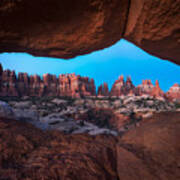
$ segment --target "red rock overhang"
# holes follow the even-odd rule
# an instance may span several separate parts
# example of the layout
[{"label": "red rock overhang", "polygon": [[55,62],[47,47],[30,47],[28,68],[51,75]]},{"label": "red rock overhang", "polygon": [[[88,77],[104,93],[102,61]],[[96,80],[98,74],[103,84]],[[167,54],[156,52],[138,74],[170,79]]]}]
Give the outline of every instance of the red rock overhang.
[{"label": "red rock overhang", "polygon": [[94,0],[24,0],[1,0],[0,7],[0,52],[26,52],[36,56],[54,57],[67,59],[72,58],[78,55],[86,54],[110,46],[122,38],[124,38],[140,47],[149,53],[161,58],[180,64],[180,4],[179,0]]}]

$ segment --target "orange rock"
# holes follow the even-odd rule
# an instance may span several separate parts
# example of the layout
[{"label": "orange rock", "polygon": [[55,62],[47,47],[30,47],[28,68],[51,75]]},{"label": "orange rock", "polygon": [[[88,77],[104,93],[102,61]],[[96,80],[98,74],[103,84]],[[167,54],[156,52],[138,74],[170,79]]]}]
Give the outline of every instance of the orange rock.
[{"label": "orange rock", "polygon": [[19,73],[18,76],[17,85],[18,91],[20,96],[25,96],[29,95],[29,78],[27,73]]},{"label": "orange rock", "polygon": [[6,70],[5,71],[4,70],[2,74],[1,85],[1,90],[0,95],[3,96],[18,96],[18,94],[16,84],[16,76],[14,71]]},{"label": "orange rock", "polygon": [[176,83],[176,84],[173,85],[166,94],[167,98],[172,101],[180,101],[180,85]]},{"label": "orange rock", "polygon": [[104,84],[99,86],[98,89],[98,96],[109,96],[109,92],[108,85],[109,84],[105,83]]},{"label": "orange rock", "polygon": [[120,76],[115,82],[113,85],[113,86],[111,90],[111,96],[115,96],[130,95],[134,95],[135,93],[135,87],[132,82],[130,77],[127,77],[127,79],[125,83],[124,78],[123,76]]},{"label": "orange rock", "polygon": [[155,86],[152,90],[151,95],[155,97],[164,97],[164,93],[161,89],[159,85],[159,83],[157,79],[155,85]]},{"label": "orange rock", "polygon": [[110,93],[112,97],[113,96],[120,96],[124,94],[124,84],[125,86],[124,77],[123,76],[119,76],[118,80],[114,81],[116,82],[114,83]]}]

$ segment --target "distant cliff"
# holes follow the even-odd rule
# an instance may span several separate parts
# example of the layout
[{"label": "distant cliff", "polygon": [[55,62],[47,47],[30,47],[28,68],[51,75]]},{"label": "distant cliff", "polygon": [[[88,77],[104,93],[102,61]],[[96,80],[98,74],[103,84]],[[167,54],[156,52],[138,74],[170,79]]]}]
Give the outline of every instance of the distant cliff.
[{"label": "distant cliff", "polygon": [[96,89],[95,85],[94,80],[87,77],[82,77],[79,75],[71,74],[59,75],[59,77],[49,74],[44,74],[42,78],[37,75],[32,75],[30,76],[26,73],[19,73],[17,77],[14,71],[4,70],[0,64],[0,96],[39,96],[37,97],[46,96],[64,96],[77,98],[80,97],[98,96],[99,97],[107,96],[116,97],[130,95],[134,95],[139,96],[144,95],[148,95],[159,98],[164,98],[168,99],[172,101],[176,100],[180,101],[180,85],[176,84],[171,87],[167,93],[164,93],[161,89],[157,80],[154,86],[150,80],[143,80],[142,84],[135,87],[132,82],[131,78],[129,76],[125,81],[123,76],[120,76],[113,85],[111,90],[109,90],[108,85],[105,83],[99,86],[96,94]]}]

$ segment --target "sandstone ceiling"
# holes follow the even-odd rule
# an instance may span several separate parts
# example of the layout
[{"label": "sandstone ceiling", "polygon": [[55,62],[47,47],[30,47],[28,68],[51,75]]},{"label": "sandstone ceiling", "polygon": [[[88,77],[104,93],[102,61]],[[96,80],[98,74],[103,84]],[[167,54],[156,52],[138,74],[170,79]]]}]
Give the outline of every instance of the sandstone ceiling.
[{"label": "sandstone ceiling", "polygon": [[30,0],[1,0],[0,7],[0,52],[26,52],[36,56],[45,56],[62,58],[66,59],[85,54],[110,46],[122,38],[124,38],[140,47],[149,53],[164,59],[167,59],[180,65],[180,0]]}]

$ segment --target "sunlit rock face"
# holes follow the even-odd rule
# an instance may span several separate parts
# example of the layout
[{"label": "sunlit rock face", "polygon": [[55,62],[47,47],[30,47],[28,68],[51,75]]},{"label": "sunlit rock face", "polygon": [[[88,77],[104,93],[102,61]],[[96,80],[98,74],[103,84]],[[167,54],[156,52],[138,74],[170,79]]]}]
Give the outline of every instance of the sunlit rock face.
[{"label": "sunlit rock face", "polygon": [[178,84],[174,84],[169,90],[167,93],[167,98],[168,96],[169,100],[178,101],[180,102],[180,85]]},{"label": "sunlit rock face", "polygon": [[17,77],[14,71],[6,70],[5,71],[1,71],[0,80],[1,78],[0,85],[0,96],[8,96],[12,97],[19,96],[17,97],[26,96],[33,96],[37,97],[46,96],[61,96],[65,97],[65,96],[77,98],[80,97],[96,96],[96,89],[95,85],[94,80],[87,77],[82,77],[78,75],[72,74],[60,75],[58,78],[54,75],[48,74],[44,74],[42,79],[41,77],[37,75],[33,75],[29,76],[28,75],[27,73],[19,73]]},{"label": "sunlit rock face", "polygon": [[3,96],[7,96],[9,95],[14,96],[18,96],[18,94],[16,84],[16,76],[14,71],[6,70],[4,71],[3,71],[1,79],[2,79],[1,82],[1,90],[0,95]]},{"label": "sunlit rock face", "polygon": [[49,97],[54,96],[71,97],[75,98],[88,97],[96,97],[94,96],[103,97],[110,97],[133,96],[151,96],[151,97],[167,99],[171,101],[180,101],[180,89],[179,84],[176,84],[170,88],[170,90],[166,93],[161,90],[157,79],[154,86],[150,80],[143,80],[141,85],[135,86],[129,76],[125,81],[123,76],[121,76],[116,80],[111,89],[108,88],[108,84],[106,82],[98,87],[98,91],[96,93],[96,88],[94,80],[90,78],[74,74],[62,74],[57,77],[54,75],[48,74],[44,74],[42,78],[37,75],[30,75],[30,76],[26,73],[18,73],[18,76],[16,76],[15,71],[5,70],[4,71],[0,63],[0,96],[18,97],[27,96],[31,96],[39,97],[44,96]]},{"label": "sunlit rock face", "polygon": [[117,79],[113,85],[112,89],[111,90],[111,95],[114,96],[120,96],[124,94],[124,86],[125,84],[123,75],[122,77],[121,75],[118,79],[118,81]]},{"label": "sunlit rock face", "polygon": [[106,83],[103,84],[98,87],[98,93],[97,91],[98,96],[109,96],[109,91],[108,84]]},{"label": "sunlit rock face", "polygon": [[45,56],[63,58],[71,58],[78,55],[90,53],[90,52],[110,46],[122,38],[129,40],[148,52],[159,57],[170,60],[180,65],[180,55],[179,50],[180,44],[179,40],[180,34],[180,25],[179,21],[180,17],[180,5],[179,0],[132,0],[134,1],[126,0],[69,0],[33,0],[29,1],[25,0],[1,0],[0,9],[0,52],[26,52],[38,56]]},{"label": "sunlit rock face", "polygon": [[165,94],[161,89],[159,85],[158,79],[157,81],[156,79],[155,86],[152,84],[151,80],[143,80],[141,85],[137,86],[136,90],[136,94],[141,95],[150,95],[158,98],[159,97],[165,97]]},{"label": "sunlit rock face", "polygon": [[67,75],[60,75],[59,78],[58,91],[58,95],[61,96],[77,97],[86,96],[92,96],[96,94],[94,80],[87,77],[82,77],[78,75],[73,74],[69,74]]},{"label": "sunlit rock face", "polygon": [[123,76],[119,76],[118,80],[114,81],[116,82],[114,83],[110,93],[112,97],[113,96],[117,96],[130,95],[135,95],[135,87],[132,82],[130,77],[128,77],[126,81],[124,81],[124,77]]},{"label": "sunlit rock face", "polygon": [[157,97],[164,97],[165,94],[164,93],[161,89],[159,85],[159,83],[157,79],[155,85],[155,86],[152,91],[151,95]]}]

